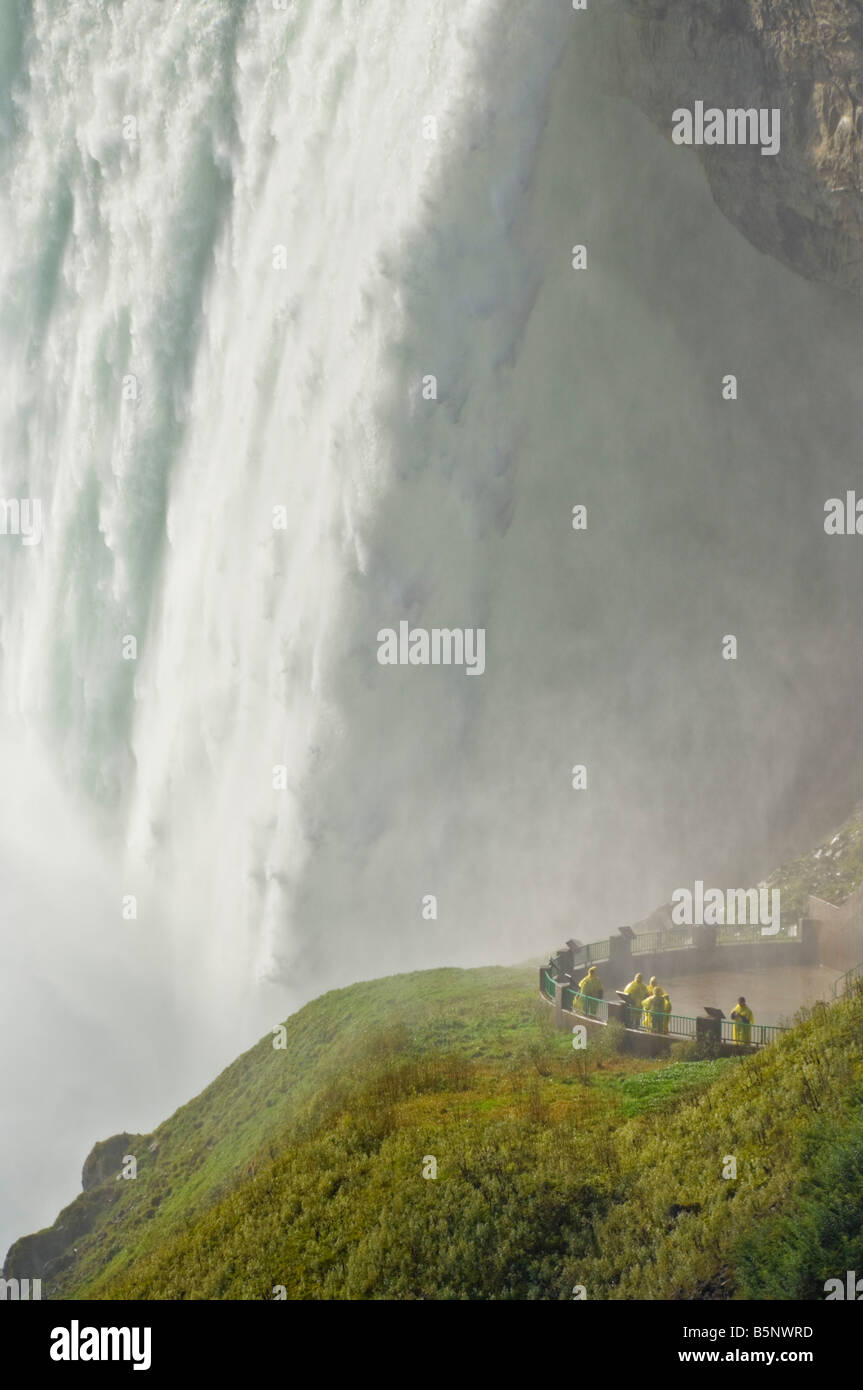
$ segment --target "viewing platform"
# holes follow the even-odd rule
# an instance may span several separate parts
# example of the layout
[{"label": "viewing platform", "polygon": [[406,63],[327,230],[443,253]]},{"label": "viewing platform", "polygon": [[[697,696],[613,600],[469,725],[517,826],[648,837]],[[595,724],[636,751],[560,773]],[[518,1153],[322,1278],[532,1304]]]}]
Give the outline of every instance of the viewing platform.
[{"label": "viewing platform", "polygon": [[559,1028],[569,1027],[574,1023],[582,1023],[588,1028],[606,1027],[610,1021],[619,1023],[627,1033],[627,1050],[647,1056],[668,1055],[672,1042],[699,1041],[711,1055],[729,1055],[755,1051],[782,1034],[786,1029],[777,1025],[748,1024],[723,1017],[720,1010],[706,1007],[703,1017],[668,1014],[645,1014],[641,1006],[633,1007],[621,992],[617,990],[615,999],[595,999],[581,993],[572,981],[553,978],[547,966],[540,967],[540,991],[544,1001],[553,1005]]},{"label": "viewing platform", "polygon": [[[571,1027],[574,1022],[600,1028],[615,1020],[625,1028],[629,1048],[645,1055],[667,1054],[672,1042],[702,1039],[712,1052],[730,1054],[762,1047],[784,1031],[782,1026],[802,1004],[838,997],[863,977],[863,965],[854,964],[863,956],[863,886],[838,908],[810,894],[806,917],[773,930],[749,923],[687,926],[661,925],[650,931],[624,926],[610,937],[586,944],[572,938],[540,969],[539,986],[542,1001],[554,1007],[559,1027]],[[639,972],[646,982],[655,975],[663,986],[679,982],[673,993],[682,995],[690,1012],[660,1016],[663,1028],[647,1027],[641,1009],[632,1009],[621,989]],[[718,1005],[741,995],[756,995],[754,1009],[774,1021],[751,1025],[748,1041]],[[579,995],[578,984],[591,966],[597,966],[607,997],[597,1001]],[[715,1004],[703,1003],[704,1017],[695,1016],[705,998]]]},{"label": "viewing platform", "polygon": [[550,966],[558,966],[558,973],[570,973],[595,964],[608,963],[615,974],[618,970],[629,978],[638,970],[648,977],[653,974],[670,979],[676,976],[714,970],[750,969],[783,964],[804,965],[817,963],[819,958],[819,933],[807,922],[794,922],[769,935],[758,925],[694,926],[638,933],[628,927],[621,927],[615,936],[585,945],[572,939],[551,958]]},{"label": "viewing platform", "polygon": [[605,985],[610,978],[622,986],[639,971],[645,980],[655,975],[663,982],[715,974],[726,976],[791,966],[812,967],[818,961],[819,939],[813,923],[797,922],[781,926],[777,932],[766,932],[756,924],[685,927],[640,933],[624,926],[614,936],[588,944],[571,939],[540,971],[540,994],[544,1001],[554,1006],[560,1028],[579,1021],[589,1027],[605,1027],[611,1020],[620,1024],[627,1033],[629,1049],[644,1055],[667,1055],[673,1042],[699,1041],[715,1055],[753,1051],[774,1040],[785,1029],[775,1024],[742,1025],[724,1017],[721,1009],[704,1005],[704,1016],[677,1014],[646,1016],[640,1007],[634,1009],[625,995],[615,990],[615,996],[596,1000],[580,994],[577,985],[590,966],[602,966]]}]

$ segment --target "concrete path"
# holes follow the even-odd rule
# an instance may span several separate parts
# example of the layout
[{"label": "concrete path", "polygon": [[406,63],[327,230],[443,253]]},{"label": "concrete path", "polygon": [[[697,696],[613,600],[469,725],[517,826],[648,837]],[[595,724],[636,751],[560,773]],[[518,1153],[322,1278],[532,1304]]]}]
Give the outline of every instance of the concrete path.
[{"label": "concrete path", "polygon": [[[745,996],[758,1024],[779,1025],[790,1023],[796,1010],[819,999],[831,1001],[834,982],[842,972],[823,966],[778,966],[768,970],[740,970],[732,972],[714,972],[684,976],[666,981],[660,974],[656,977],[671,996],[674,1015],[701,1016],[705,1005],[722,1009],[727,1018],[741,993]],[[626,981],[612,983],[611,990],[605,980],[607,998],[615,998],[614,989],[623,987]]]}]

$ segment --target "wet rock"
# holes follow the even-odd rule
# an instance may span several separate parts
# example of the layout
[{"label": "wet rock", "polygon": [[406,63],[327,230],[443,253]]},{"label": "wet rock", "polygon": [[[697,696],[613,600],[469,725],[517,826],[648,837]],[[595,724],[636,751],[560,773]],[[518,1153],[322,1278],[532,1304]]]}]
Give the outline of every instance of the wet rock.
[{"label": "wet rock", "polygon": [[135,1152],[135,1145],[141,1138],[125,1132],[96,1143],[85,1161],[82,1172],[82,1188],[85,1192],[107,1180],[115,1178],[120,1172],[124,1155]]},{"label": "wet rock", "polygon": [[855,0],[707,0],[612,0],[616,15],[618,85],[670,138],[673,111],[701,101],[719,108],[781,109],[781,151],[766,159],[757,146],[703,146],[680,154],[700,159],[717,205],[754,245],[805,276],[858,294],[863,288],[863,14]]}]

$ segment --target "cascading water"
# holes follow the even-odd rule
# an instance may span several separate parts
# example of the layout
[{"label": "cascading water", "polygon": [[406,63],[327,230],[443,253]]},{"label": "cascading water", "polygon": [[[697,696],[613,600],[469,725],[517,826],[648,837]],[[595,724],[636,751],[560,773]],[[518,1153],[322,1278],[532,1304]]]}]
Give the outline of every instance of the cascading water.
[{"label": "cascading water", "polygon": [[[40,499],[44,530],[38,546],[0,535],[2,745],[8,785],[0,829],[9,968],[2,1001],[25,1060],[6,1090],[3,1159],[9,1235],[52,1217],[73,1165],[99,1134],[151,1124],[289,1009],[334,984],[423,966],[514,960],[643,914],[693,877],[758,875],[857,788],[852,556],[826,544],[819,510],[854,465],[856,312],[759,257],[717,214],[695,166],[593,80],[601,41],[563,0],[288,0],[35,0],[4,11],[0,247],[0,474],[3,499]],[[486,672],[378,665],[377,632],[406,620],[419,627],[484,627]],[[722,373],[738,373],[742,398],[731,408],[719,396]],[[719,657],[724,633],[741,639],[735,666]],[[588,791],[572,791],[572,765],[587,765]],[[572,244],[588,246],[588,270],[572,269]],[[572,531],[573,505],[588,506],[588,530]]]}]

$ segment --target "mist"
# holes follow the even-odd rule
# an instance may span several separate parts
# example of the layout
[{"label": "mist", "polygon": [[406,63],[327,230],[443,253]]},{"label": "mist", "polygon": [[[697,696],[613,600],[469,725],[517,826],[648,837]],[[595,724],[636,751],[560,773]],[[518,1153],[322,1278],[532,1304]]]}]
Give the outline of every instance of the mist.
[{"label": "mist", "polygon": [[[745,886],[818,839],[860,796],[858,566],[852,540],[824,535],[823,503],[854,485],[860,428],[858,303],[800,279],[754,249],[718,213],[692,153],[674,147],[613,90],[603,46],[561,6],[492,0],[449,10],[438,1],[291,7],[190,0],[165,11],[131,0],[111,19],[71,1],[22,8],[22,33],[3,36],[13,80],[0,226],[0,465],[4,498],[42,498],[44,535],[34,548],[1,536],[3,782],[27,793],[0,821],[8,1019],[23,1063],[4,1090],[3,1227],[8,1239],[52,1218],[93,1141],[124,1128],[144,1131],[292,1009],[333,986],[416,968],[514,962],[638,919],[694,878]],[[405,619],[413,626],[485,629],[485,670],[379,665],[377,633]],[[721,399],[725,374],[738,376],[739,400]],[[721,659],[725,635],[737,635],[738,660]],[[587,270],[572,269],[573,245],[587,247]],[[573,766],[587,767],[587,790],[572,790]],[[572,530],[575,505],[587,506],[587,530]]]}]

